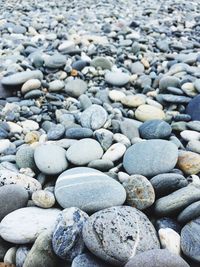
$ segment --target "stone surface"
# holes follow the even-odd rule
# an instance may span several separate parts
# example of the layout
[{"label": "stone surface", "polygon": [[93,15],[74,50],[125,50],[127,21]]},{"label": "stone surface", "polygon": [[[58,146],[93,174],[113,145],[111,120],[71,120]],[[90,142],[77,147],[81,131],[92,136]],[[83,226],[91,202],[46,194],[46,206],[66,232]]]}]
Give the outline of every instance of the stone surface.
[{"label": "stone surface", "polygon": [[47,191],[43,190],[39,190],[35,192],[32,195],[32,199],[35,205],[42,208],[51,208],[55,203],[55,199],[54,194],[46,190]]},{"label": "stone surface", "polygon": [[54,227],[57,217],[60,212],[60,209],[43,209],[35,207],[28,207],[22,208],[17,210],[10,213],[1,221],[0,228],[0,233],[1,237],[7,241],[17,244],[24,244],[34,242],[37,237],[43,230],[47,229],[51,229]]},{"label": "stone surface", "polygon": [[92,254],[87,252],[87,253],[82,254],[76,257],[73,261],[71,267],[111,267],[110,265],[108,266],[108,264],[102,261],[96,257]]},{"label": "stone surface", "polygon": [[170,125],[166,122],[162,120],[151,120],[144,122],[139,128],[140,136],[145,139],[164,139],[169,137],[172,131],[172,129]]},{"label": "stone surface", "polygon": [[[103,150],[100,145],[96,140],[88,138],[87,138],[77,141],[77,142],[71,146],[70,147],[67,151],[66,155],[68,160],[75,165],[79,166],[84,165],[86,165],[93,160],[99,159],[101,158],[103,154]],[[81,154],[80,152],[81,150]]]},{"label": "stone surface", "polygon": [[117,71],[119,72],[110,72],[106,73],[105,77],[105,81],[109,84],[113,85],[114,86],[120,86],[118,87],[126,85],[129,81],[130,80],[130,76],[126,73],[121,72]]},{"label": "stone surface", "polygon": [[138,254],[147,250],[152,249],[159,248],[159,244],[154,227],[143,213],[134,208],[126,206],[122,206],[120,207],[112,207],[98,212],[94,214],[90,217],[86,223],[83,228],[83,235],[84,241],[86,245],[92,253],[109,263],[119,266],[121,266],[127,262],[131,258]]},{"label": "stone surface", "polygon": [[161,245],[161,246],[163,249],[167,249],[172,253],[179,255],[181,255],[180,239],[180,235],[173,230],[174,229],[168,228],[164,228],[166,229],[160,229],[158,232],[159,237]]},{"label": "stone surface", "polygon": [[60,215],[59,215],[56,226],[53,232],[52,241],[52,243],[53,249],[57,256],[58,256],[63,259],[68,261],[72,261],[75,257],[83,253],[85,247],[84,244],[82,234],[82,230],[85,223],[89,217],[86,213],[77,208],[67,208],[69,209],[64,209]]},{"label": "stone surface", "polygon": [[165,76],[161,78],[159,82],[159,87],[160,91],[164,91],[169,87],[179,87],[180,83],[180,81],[177,77],[169,76]]},{"label": "stone surface", "polygon": [[125,266],[126,267],[147,267],[145,266],[152,267],[189,267],[189,266],[181,257],[174,254],[170,252],[166,249],[153,249],[155,250],[150,250],[137,255],[128,262]]},{"label": "stone surface", "polygon": [[200,171],[200,155],[196,153],[188,151],[179,151],[178,161],[177,164],[178,168],[180,168],[184,173],[188,175],[195,174],[199,173]]},{"label": "stone surface", "polygon": [[200,119],[200,95],[199,95],[195,97],[189,102],[189,104],[187,105],[186,112],[186,113],[190,115],[192,119],[192,120],[196,120],[199,121]]},{"label": "stone surface", "polygon": [[141,175],[133,175],[122,184],[124,187],[126,191],[127,195],[126,203],[131,206],[141,210],[145,209],[149,207],[153,204],[155,200],[155,196],[154,189],[150,182],[147,179],[147,178]]},{"label": "stone surface", "polygon": [[28,146],[24,146],[17,151],[16,156],[16,162],[18,167],[21,168],[30,168],[34,170],[36,169],[36,167],[34,159],[34,149],[32,147]]},{"label": "stone surface", "polygon": [[13,74],[3,78],[1,81],[2,84],[8,86],[20,85],[31,79],[37,79],[41,80],[43,77],[43,75],[41,71],[37,70],[33,71],[24,71],[17,73]]},{"label": "stone surface", "polygon": [[23,85],[21,89],[21,92],[24,94],[30,91],[40,88],[41,84],[41,81],[37,79],[31,79],[27,81],[23,84]]},{"label": "stone surface", "polygon": [[112,66],[112,64],[107,58],[103,57],[96,57],[91,61],[90,65],[96,68],[98,68],[99,67],[103,69],[107,69],[111,70]]},{"label": "stone surface", "polygon": [[46,174],[53,175],[58,174],[67,169],[68,165],[68,164],[67,160],[65,156],[66,151],[61,147],[56,145],[48,144],[42,144],[44,145],[39,145],[35,150],[34,157],[36,165],[40,171]]},{"label": "stone surface", "polygon": [[156,119],[161,120],[165,119],[165,115],[164,111],[154,106],[146,104],[142,105],[141,105],[136,109],[135,114],[136,119],[137,119],[143,122],[150,120],[154,120]]},{"label": "stone surface", "polygon": [[23,265],[28,254],[30,250],[30,247],[28,246],[22,246],[18,247],[18,248],[16,252],[16,267],[23,267]]},{"label": "stone surface", "polygon": [[118,143],[114,143],[116,144],[111,145],[109,149],[105,152],[102,158],[103,159],[107,159],[113,161],[113,162],[119,160],[124,154],[126,150],[126,146],[124,144]]},{"label": "stone surface", "polygon": [[70,81],[66,84],[65,89],[65,91],[70,95],[74,97],[78,97],[83,94],[84,94],[87,89],[87,83],[84,81],[80,79],[75,79]]},{"label": "stone surface", "polygon": [[91,168],[83,167],[77,167],[64,172],[58,178],[56,182],[55,191],[55,195],[58,202],[63,208],[73,207],[77,207],[84,211],[89,212],[93,212],[109,207],[116,205],[122,205],[126,198],[126,193],[122,185],[116,181],[105,174],[97,170]]},{"label": "stone surface", "polygon": [[198,202],[195,202],[188,206],[178,215],[177,219],[180,223],[184,224],[190,221],[195,219],[200,216],[200,201],[196,201]]},{"label": "stone surface", "polygon": [[163,140],[150,140],[142,142],[133,145],[129,148],[127,150],[124,156],[123,161],[123,165],[126,171],[130,174],[140,174],[146,176],[153,176],[157,174],[168,172],[174,168],[176,164],[178,156],[178,150],[176,146],[171,142]]}]

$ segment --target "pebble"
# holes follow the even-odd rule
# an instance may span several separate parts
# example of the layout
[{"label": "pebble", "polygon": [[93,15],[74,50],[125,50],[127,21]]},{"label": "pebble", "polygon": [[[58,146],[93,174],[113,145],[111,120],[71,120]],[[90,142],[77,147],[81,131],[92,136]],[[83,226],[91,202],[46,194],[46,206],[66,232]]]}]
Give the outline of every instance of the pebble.
[{"label": "pebble", "polygon": [[20,147],[16,154],[16,163],[19,168],[29,168],[33,170],[37,169],[36,168],[35,162],[34,159],[34,149],[30,146],[22,146],[24,147]]},{"label": "pebble", "polygon": [[123,165],[126,171],[130,174],[140,174],[146,176],[154,176],[158,174],[165,173],[171,171],[175,166],[177,162],[178,156],[178,150],[176,146],[172,142],[163,140],[150,140],[137,143],[128,148],[124,156],[123,161]]},{"label": "pebble", "polygon": [[144,122],[139,128],[139,132],[141,137],[145,139],[164,139],[169,137],[172,131],[172,129],[170,125],[166,122],[162,120],[151,120]]},{"label": "pebble", "polygon": [[185,130],[180,133],[181,136],[185,141],[198,140],[200,139],[200,133],[195,131],[189,130]]},{"label": "pebble", "polygon": [[149,207],[153,204],[155,200],[155,196],[154,189],[150,182],[149,182],[147,178],[141,175],[132,175],[122,184],[126,190],[127,196],[126,202],[127,204],[140,210],[143,210]]},{"label": "pebble", "polygon": [[91,128],[89,129],[95,130],[100,129],[106,122],[108,114],[107,113],[105,109],[99,105],[95,104],[92,105],[82,112],[80,119],[82,127]]},{"label": "pebble", "polygon": [[14,211],[5,216],[0,225],[0,234],[3,239],[12,243],[17,244],[24,244],[34,242],[38,236],[43,230],[47,229],[51,230],[55,224],[57,217],[60,212],[60,209],[45,209],[34,207],[26,207]]},{"label": "pebble", "polygon": [[196,153],[193,152],[180,150],[179,153],[177,165],[184,173],[188,175],[195,174],[199,173],[200,171],[200,155]]},{"label": "pebble", "polygon": [[143,105],[141,105],[136,109],[135,114],[136,119],[137,119],[143,122],[150,120],[161,120],[165,119],[165,115],[164,111],[154,106],[145,104]]},{"label": "pebble", "polygon": [[89,250],[95,255],[109,263],[113,264],[117,266],[121,266],[125,264],[131,258],[138,254],[147,250],[159,248],[159,242],[157,238],[155,230],[153,226],[146,216],[141,212],[134,208],[126,206],[117,207],[113,206],[113,207],[106,209],[100,211],[95,213],[88,219],[83,228],[83,235],[84,241]]},{"label": "pebble", "polygon": [[6,253],[4,257],[4,263],[11,264],[15,264],[16,252],[17,248],[15,247],[11,247]]},{"label": "pebble", "polygon": [[196,201],[200,200],[200,186],[198,185],[193,185],[191,184],[172,193],[159,199],[155,202],[155,213],[159,216],[169,216],[181,211],[189,205]]},{"label": "pebble", "polygon": [[0,153],[3,153],[10,147],[11,143],[9,140],[10,139],[1,139],[0,142]]},{"label": "pebble", "polygon": [[55,199],[54,194],[46,190],[47,191],[43,190],[39,190],[35,192],[33,192],[32,197],[33,203],[37,206],[43,208],[49,208],[53,207],[55,203]]},{"label": "pebble", "polygon": [[92,254],[87,252],[88,253],[84,253],[76,257],[73,261],[71,267],[108,267],[107,263],[104,262],[99,259]]},{"label": "pebble", "polygon": [[164,76],[160,79],[159,84],[159,88],[161,92],[166,90],[169,87],[178,87],[178,89],[180,85],[180,81],[179,78],[172,76]]},{"label": "pebble", "polygon": [[96,57],[90,62],[91,66],[92,66],[96,68],[101,67],[99,68],[111,70],[112,66],[112,63],[107,58],[103,57]]},{"label": "pebble", "polygon": [[120,123],[120,129],[122,133],[123,134],[130,140],[131,140],[136,137],[139,137],[139,133],[138,126],[142,124],[137,125],[134,121],[129,119],[126,119]]},{"label": "pebble", "polygon": [[64,125],[60,124],[56,124],[58,125],[54,125],[48,130],[47,135],[48,140],[58,140],[62,138],[65,132],[65,128]]},{"label": "pebble", "polygon": [[175,254],[170,252],[166,249],[154,249],[139,254],[137,255],[128,262],[125,266],[126,267],[139,267],[143,266],[154,267],[189,267],[189,265],[179,256]]},{"label": "pebble", "polygon": [[23,94],[27,94],[26,93],[39,88],[41,87],[41,81],[38,79],[31,79],[27,81],[23,84],[23,85],[21,89],[21,91]]},{"label": "pebble", "polygon": [[103,159],[105,159],[113,161],[113,162],[119,160],[124,154],[126,150],[126,146],[124,144],[120,143],[116,143],[112,145],[109,148],[104,154],[102,158]]},{"label": "pebble", "polygon": [[144,71],[144,65],[140,62],[134,62],[131,66],[131,73],[134,74],[142,74]]},{"label": "pebble", "polygon": [[42,80],[43,76],[42,72],[38,70],[34,70],[36,71],[24,71],[20,72],[4,77],[1,81],[2,84],[6,86],[12,86],[21,85],[28,81],[28,80],[33,79],[37,79]]},{"label": "pebble", "polygon": [[59,80],[55,80],[49,83],[49,87],[48,88],[49,92],[58,92],[62,90],[65,86],[64,82]]},{"label": "pebble", "polygon": [[91,168],[99,170],[103,172],[109,171],[110,169],[114,167],[114,165],[112,161],[108,159],[98,159],[96,160],[92,160],[88,165],[89,168]]},{"label": "pebble", "polygon": [[179,255],[181,254],[180,239],[180,235],[174,231],[175,230],[168,228],[164,228],[166,229],[161,229],[158,231],[159,237],[161,243],[161,247],[168,250],[172,253]]},{"label": "pebble", "polygon": [[119,87],[126,85],[129,81],[130,80],[130,76],[126,73],[125,73],[118,71],[116,72],[107,72],[105,75],[105,80],[108,84]]},{"label": "pebble", "polygon": [[57,223],[53,232],[52,241],[52,243],[53,249],[56,255],[63,259],[67,261],[71,261],[77,256],[83,253],[85,246],[83,241],[82,232],[83,227],[85,223],[89,217],[86,213],[77,208],[67,208],[69,209],[64,209],[60,214],[58,218]]},{"label": "pebble", "polygon": [[16,267],[23,267],[23,265],[28,254],[30,250],[29,246],[19,246],[16,252]]},{"label": "pebble", "polygon": [[80,127],[72,127],[67,129],[66,129],[65,133],[65,137],[68,138],[77,139],[88,138],[93,136],[93,131],[91,129],[82,127],[78,128]]},{"label": "pebble", "polygon": [[141,94],[137,94],[135,95],[128,95],[122,98],[121,99],[121,103],[126,106],[132,108],[138,107],[144,104],[145,104],[146,100],[145,96]]},{"label": "pebble", "polygon": [[[100,145],[96,140],[89,138],[85,138],[79,141],[78,141],[70,146],[70,147],[67,151],[66,156],[69,161],[75,165],[79,166],[86,165],[92,161],[93,160],[99,159],[101,158],[103,154],[103,150]],[[80,152],[81,150],[81,154]]]},{"label": "pebble", "polygon": [[199,227],[200,223],[200,219],[198,218],[194,220],[193,220],[184,226],[181,231],[181,248],[184,254],[193,260],[199,263],[200,262],[199,245],[200,231]]},{"label": "pebble", "polygon": [[181,231],[181,227],[179,223],[174,219],[166,217],[162,217],[164,218],[161,218],[157,220],[155,225],[157,230],[169,228],[180,234]]},{"label": "pebble", "polygon": [[41,184],[35,179],[29,176],[23,174],[8,170],[0,170],[0,186],[2,186],[14,184],[24,187],[28,192],[33,193],[33,192],[41,189]]},{"label": "pebble", "polygon": [[87,89],[87,87],[88,87],[86,82],[80,79],[76,79],[69,81],[65,86],[65,92],[71,96],[75,97],[76,98],[77,98],[83,94],[84,94]]},{"label": "pebble", "polygon": [[199,106],[200,100],[200,95],[198,95],[192,99],[189,103],[186,108],[186,113],[190,115],[192,119],[192,120],[196,120],[199,121],[200,119],[200,104]]},{"label": "pebble", "polygon": [[118,90],[112,90],[110,91],[109,92],[109,97],[112,101],[117,102],[123,101],[122,100],[123,98],[127,96],[122,92]]},{"label": "pebble", "polygon": [[36,148],[34,154],[35,163],[39,170],[45,174],[51,175],[55,175],[58,174],[67,169],[68,165],[68,164],[67,160],[65,156],[66,152],[62,147],[52,144],[44,144],[37,147]]},{"label": "pebble", "polygon": [[60,68],[64,66],[66,62],[66,58],[65,56],[58,53],[55,54],[51,56],[49,56],[45,58],[45,62],[44,63],[47,68],[54,69]]},{"label": "pebble", "polygon": [[198,202],[195,202],[188,206],[178,215],[177,219],[180,223],[184,224],[197,218],[200,216],[200,201],[196,201]]},{"label": "pebble", "polygon": [[125,202],[126,196],[125,190],[121,184],[116,181],[105,174],[97,170],[91,168],[83,167],[77,167],[66,171],[61,174],[56,181],[55,192],[56,199],[60,205],[64,208],[77,207],[86,212],[93,212],[109,207],[117,205],[121,205]]}]

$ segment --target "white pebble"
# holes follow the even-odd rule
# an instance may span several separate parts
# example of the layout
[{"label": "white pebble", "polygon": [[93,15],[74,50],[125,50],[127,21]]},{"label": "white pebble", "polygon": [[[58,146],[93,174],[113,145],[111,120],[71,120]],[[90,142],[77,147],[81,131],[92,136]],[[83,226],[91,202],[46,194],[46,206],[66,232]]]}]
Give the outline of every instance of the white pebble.
[{"label": "white pebble", "polygon": [[180,241],[180,235],[172,229],[170,228],[163,228],[158,231],[159,237],[161,244],[161,245],[163,249],[167,249],[171,252],[176,254],[179,255],[181,254]]},{"label": "white pebble", "polygon": [[120,159],[124,154],[126,150],[126,146],[124,144],[118,143],[114,143],[116,144],[111,145],[111,147],[109,147],[109,148],[105,153],[102,158],[103,159],[108,159],[112,161],[116,161]]}]

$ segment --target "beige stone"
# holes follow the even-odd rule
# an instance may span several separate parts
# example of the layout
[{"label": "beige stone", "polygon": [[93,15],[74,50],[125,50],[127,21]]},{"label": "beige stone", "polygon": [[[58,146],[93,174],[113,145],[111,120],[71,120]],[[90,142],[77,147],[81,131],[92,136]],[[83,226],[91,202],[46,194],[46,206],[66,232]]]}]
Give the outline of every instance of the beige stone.
[{"label": "beige stone", "polygon": [[139,120],[144,122],[149,120],[156,119],[165,119],[165,112],[160,109],[154,106],[149,105],[145,104],[144,105],[140,105],[136,110],[135,113],[135,117]]}]

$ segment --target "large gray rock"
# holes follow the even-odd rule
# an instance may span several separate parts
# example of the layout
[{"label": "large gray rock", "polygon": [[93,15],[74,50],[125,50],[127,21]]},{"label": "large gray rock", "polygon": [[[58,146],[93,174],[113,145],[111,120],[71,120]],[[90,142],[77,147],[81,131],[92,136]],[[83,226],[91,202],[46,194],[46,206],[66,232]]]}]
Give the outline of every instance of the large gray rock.
[{"label": "large gray rock", "polygon": [[92,215],[85,224],[83,228],[83,237],[86,245],[91,252],[102,259],[110,263],[118,266],[122,266],[131,258],[138,254],[147,250],[159,248],[159,242],[156,235],[156,232],[153,226],[146,216],[141,212],[134,208],[126,206],[119,206],[117,207],[113,207],[99,211]]},{"label": "large gray rock", "polygon": [[57,267],[57,259],[53,251],[51,241],[52,235],[52,231],[50,231],[46,230],[48,231],[43,231],[37,238],[35,242],[27,256],[23,265],[23,267],[42,267],[46,266],[51,267]]},{"label": "large gray rock", "polygon": [[53,249],[56,255],[57,255],[61,258],[68,261],[72,261],[75,257],[83,253],[85,247],[84,244],[82,234],[83,225],[84,225],[86,221],[89,217],[86,213],[77,208],[70,208],[62,211],[58,218],[56,226],[53,232],[52,241]]},{"label": "large gray rock", "polygon": [[27,81],[31,79],[37,79],[41,80],[43,77],[43,75],[41,71],[37,70],[33,71],[25,71],[13,74],[3,78],[1,81],[1,82],[3,85],[12,86],[17,85],[21,85]]},{"label": "large gray rock", "polygon": [[91,168],[83,167],[76,167],[78,168],[73,168],[62,173],[58,178],[56,182],[55,189],[55,195],[58,202],[63,208],[76,207],[87,212],[93,212],[109,207],[117,205],[122,205],[126,198],[126,194],[125,190],[121,184],[100,171]]},{"label": "large gray rock", "polygon": [[76,257],[73,261],[71,267],[111,267],[111,265],[107,266],[109,265],[107,263],[102,261],[90,253],[86,253],[82,254]]},{"label": "large gray rock", "polygon": [[14,184],[10,184],[12,185],[7,185],[0,187],[0,208],[1,206],[0,213],[0,221],[8,214],[15,210],[25,207],[28,201],[29,195],[28,197],[28,192],[21,186]]},{"label": "large gray rock", "polygon": [[10,213],[1,221],[0,228],[0,236],[5,240],[17,244],[24,244],[34,242],[37,237],[43,230],[48,229],[52,229],[55,225],[57,217],[60,212],[60,209],[45,209],[34,207],[26,207],[14,211]]},{"label": "large gray rock", "polygon": [[58,174],[67,169],[68,165],[68,163],[65,155],[66,153],[65,149],[59,146],[52,144],[44,144],[37,147],[36,147],[34,155],[35,163],[39,170],[45,174],[52,175]]},{"label": "large gray rock", "polygon": [[200,186],[198,185],[192,185],[192,184],[180,189],[166,196],[159,199],[155,202],[155,211],[157,215],[162,216],[166,216],[175,214],[179,212],[189,205],[198,200],[200,200]]},{"label": "large gray rock", "polygon": [[139,127],[139,131],[142,138],[147,139],[164,139],[170,136],[172,129],[170,125],[166,122],[162,120],[150,120],[145,122]]},{"label": "large gray rock", "polygon": [[126,267],[189,267],[189,265],[179,256],[170,252],[166,249],[154,249],[139,254],[132,258],[125,266]]},{"label": "large gray rock", "polygon": [[140,174],[146,176],[153,176],[162,173],[170,171],[174,168],[178,159],[178,150],[176,146],[172,142],[158,139],[159,140],[150,140],[142,142],[137,143],[128,148],[124,156],[123,161],[123,165],[126,171],[130,174]]}]

